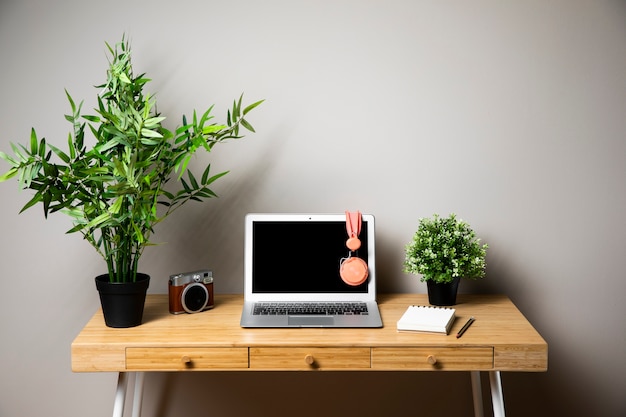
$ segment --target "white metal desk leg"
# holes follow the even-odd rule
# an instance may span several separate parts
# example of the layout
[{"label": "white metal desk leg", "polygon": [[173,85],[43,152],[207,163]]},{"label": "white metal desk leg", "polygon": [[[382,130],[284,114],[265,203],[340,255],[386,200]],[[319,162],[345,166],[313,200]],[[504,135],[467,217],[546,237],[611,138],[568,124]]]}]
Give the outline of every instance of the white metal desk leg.
[{"label": "white metal desk leg", "polygon": [[135,381],[132,417],[141,417],[142,403],[143,390],[144,380],[144,376],[145,376],[144,372],[135,372]]},{"label": "white metal desk leg", "polygon": [[125,400],[127,383],[127,374],[124,372],[120,372],[118,376],[118,382],[116,390],[113,412],[113,417],[121,417],[123,416]]},{"label": "white metal desk leg", "polygon": [[482,389],[480,371],[471,371],[471,377],[473,398],[474,410],[474,417],[483,417],[484,413],[482,395]]},{"label": "white metal desk leg", "polygon": [[505,417],[504,401],[501,380],[501,376],[499,371],[490,371],[489,374],[491,390],[492,401],[494,414],[494,417]]}]

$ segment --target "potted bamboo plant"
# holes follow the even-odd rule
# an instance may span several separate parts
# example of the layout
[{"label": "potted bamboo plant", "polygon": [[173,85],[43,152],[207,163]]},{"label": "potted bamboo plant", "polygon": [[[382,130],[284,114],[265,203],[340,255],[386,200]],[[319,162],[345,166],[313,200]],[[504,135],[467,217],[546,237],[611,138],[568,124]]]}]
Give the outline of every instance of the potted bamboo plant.
[{"label": "potted bamboo plant", "polygon": [[[146,291],[149,284],[149,276],[138,272],[140,258],[146,247],[152,244],[151,237],[156,226],[188,201],[201,201],[217,196],[209,187],[227,172],[211,174],[209,163],[199,177],[186,168],[198,148],[210,152],[215,145],[229,139],[241,138],[240,128],[255,132],[244,117],[263,100],[242,107],[242,95],[227,113],[226,122],[221,125],[213,121],[212,106],[202,114],[194,112],[190,120],[183,116],[181,125],[171,132],[162,124],[165,118],[156,111],[156,101],[143,89],[150,80],[144,74],[134,75],[130,44],[124,37],[113,47],[106,43],[110,56],[106,82],[98,87],[97,107],[94,115],[82,115],[82,102],[77,104],[66,90],[72,114],[64,116],[72,126],[66,150],[54,146],[31,130],[30,141],[25,145],[11,144],[12,156],[0,151],[0,155],[11,167],[0,178],[0,182],[17,177],[20,189],[32,189],[35,195],[24,205],[21,212],[40,203],[46,218],[50,213],[63,212],[71,217],[74,226],[67,233],[80,233],[106,261],[107,273],[96,278],[106,322],[109,327],[131,327],[141,324]],[[109,312],[105,294],[111,291],[123,299],[121,312]],[[95,138],[94,146],[86,146],[88,133]],[[141,304],[134,310],[126,305],[134,299]]]},{"label": "potted bamboo plant", "polygon": [[488,245],[482,244],[468,223],[460,219],[454,213],[445,218],[436,214],[429,218],[420,218],[418,228],[411,241],[406,246],[406,254],[404,264],[404,272],[421,275],[420,281],[427,283],[429,302],[433,305],[455,305],[460,278],[477,279],[485,276],[486,259],[486,251]]}]

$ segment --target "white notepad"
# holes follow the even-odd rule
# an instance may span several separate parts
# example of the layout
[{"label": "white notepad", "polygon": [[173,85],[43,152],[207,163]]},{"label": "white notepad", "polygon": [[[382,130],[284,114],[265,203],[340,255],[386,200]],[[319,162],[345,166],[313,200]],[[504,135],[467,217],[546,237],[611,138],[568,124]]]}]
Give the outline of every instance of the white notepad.
[{"label": "white notepad", "polygon": [[415,305],[409,307],[397,323],[397,331],[404,331],[431,332],[449,334],[450,329],[455,319],[455,308]]}]

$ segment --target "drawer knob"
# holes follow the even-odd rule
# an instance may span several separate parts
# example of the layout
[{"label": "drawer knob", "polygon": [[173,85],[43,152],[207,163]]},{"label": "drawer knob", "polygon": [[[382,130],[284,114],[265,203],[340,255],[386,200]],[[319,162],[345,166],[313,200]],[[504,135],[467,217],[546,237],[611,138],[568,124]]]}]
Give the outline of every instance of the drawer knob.
[{"label": "drawer knob", "polygon": [[427,358],[427,362],[431,365],[435,365],[437,362],[437,358],[433,355],[429,355]]},{"label": "drawer knob", "polygon": [[181,358],[181,362],[185,364],[189,364],[191,363],[191,359],[190,357],[185,355]]},{"label": "drawer knob", "polygon": [[315,359],[312,354],[307,354],[304,359],[306,364],[309,365],[314,365],[315,361]]}]

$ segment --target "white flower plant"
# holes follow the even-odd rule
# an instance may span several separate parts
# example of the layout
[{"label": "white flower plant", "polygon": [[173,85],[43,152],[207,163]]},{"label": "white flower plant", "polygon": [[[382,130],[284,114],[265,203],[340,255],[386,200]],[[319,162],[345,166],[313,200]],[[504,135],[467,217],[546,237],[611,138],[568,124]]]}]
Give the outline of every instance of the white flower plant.
[{"label": "white flower plant", "polygon": [[458,277],[472,279],[476,279],[485,277],[487,244],[483,244],[469,225],[453,213],[445,218],[435,214],[430,218],[420,218],[418,228],[411,242],[406,245],[406,254],[404,264],[404,272],[421,275],[421,282],[430,281],[437,283],[451,283]]}]

